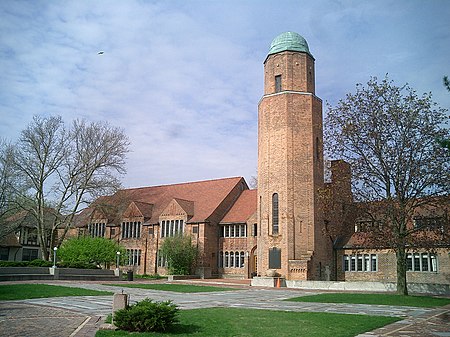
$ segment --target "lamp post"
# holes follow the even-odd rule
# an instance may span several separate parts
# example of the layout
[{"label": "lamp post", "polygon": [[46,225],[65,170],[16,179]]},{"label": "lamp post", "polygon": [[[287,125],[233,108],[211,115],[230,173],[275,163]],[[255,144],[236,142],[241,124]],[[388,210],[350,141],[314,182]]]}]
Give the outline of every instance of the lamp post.
[{"label": "lamp post", "polygon": [[53,268],[56,268],[56,256],[58,248],[56,247],[54,247],[53,250],[54,250],[53,263]]},{"label": "lamp post", "polygon": [[116,254],[117,258],[116,263],[116,268],[119,269],[120,259],[120,253],[121,255],[120,251],[117,251]]}]

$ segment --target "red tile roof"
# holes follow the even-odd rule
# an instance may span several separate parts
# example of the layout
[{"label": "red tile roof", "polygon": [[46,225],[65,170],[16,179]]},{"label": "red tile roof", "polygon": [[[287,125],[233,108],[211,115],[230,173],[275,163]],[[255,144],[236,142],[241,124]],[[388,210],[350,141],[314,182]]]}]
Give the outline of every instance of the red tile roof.
[{"label": "red tile roof", "polygon": [[[245,180],[241,177],[228,178],[167,185],[137,188],[127,189],[120,190],[112,196],[99,198],[91,207],[101,203],[104,204],[122,204],[127,206],[115,208],[124,210],[133,201],[140,203],[152,204],[151,219],[146,223],[153,224],[158,223],[159,217],[162,212],[173,199],[177,199],[182,208],[186,207],[188,212],[192,212],[193,205],[195,205],[195,212],[189,222],[205,222],[211,216],[228,195],[238,184],[243,183],[246,190],[247,186]],[[186,200],[184,202],[179,199]]]},{"label": "red tile roof", "polygon": [[231,223],[245,223],[257,210],[257,189],[247,190],[243,191],[241,195],[221,221],[220,224]]}]

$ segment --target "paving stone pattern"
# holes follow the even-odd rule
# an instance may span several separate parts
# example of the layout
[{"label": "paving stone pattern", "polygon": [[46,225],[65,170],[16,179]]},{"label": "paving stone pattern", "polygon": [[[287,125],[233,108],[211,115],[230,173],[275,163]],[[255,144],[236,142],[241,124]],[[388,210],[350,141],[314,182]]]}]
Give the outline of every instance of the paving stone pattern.
[{"label": "paving stone pattern", "polygon": [[[181,293],[132,288],[119,287],[91,282],[60,281],[47,283],[97,290],[105,290],[117,293],[123,292],[129,294],[131,304],[146,298],[150,298],[160,301],[169,299],[184,309],[189,309],[213,307],[233,307],[305,312],[322,312],[387,316],[404,318],[403,320],[380,329],[360,335],[359,337],[393,336],[398,337],[425,337],[429,336],[450,337],[450,305],[438,309],[372,305],[350,304],[335,304],[288,302],[283,299],[299,296],[309,295],[320,292],[300,290],[252,288],[244,285],[235,291],[204,293]],[[101,326],[105,317],[112,311],[112,296],[80,296],[76,297],[47,298],[18,301],[0,302],[0,336],[67,337],[92,337]]]}]

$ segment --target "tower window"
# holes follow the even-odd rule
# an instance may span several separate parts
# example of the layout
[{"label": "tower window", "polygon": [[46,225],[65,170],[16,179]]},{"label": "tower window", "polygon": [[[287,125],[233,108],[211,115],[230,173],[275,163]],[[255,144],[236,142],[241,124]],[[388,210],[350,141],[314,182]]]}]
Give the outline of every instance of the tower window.
[{"label": "tower window", "polygon": [[275,192],[272,196],[272,233],[273,235],[277,235],[279,231],[279,209],[278,194],[276,193]]},{"label": "tower window", "polygon": [[276,75],[275,78],[275,90],[276,94],[277,92],[281,92],[282,88],[281,81],[281,75]]}]

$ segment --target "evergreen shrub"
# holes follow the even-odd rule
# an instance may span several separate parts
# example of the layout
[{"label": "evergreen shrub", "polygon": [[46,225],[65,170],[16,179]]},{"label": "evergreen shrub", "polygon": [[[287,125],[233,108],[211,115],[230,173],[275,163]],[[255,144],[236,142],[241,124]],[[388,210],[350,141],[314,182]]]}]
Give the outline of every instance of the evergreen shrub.
[{"label": "evergreen shrub", "polygon": [[120,310],[116,311],[114,315],[114,323],[120,330],[139,332],[166,332],[174,323],[178,322],[178,317],[177,317],[179,310],[176,305],[169,301],[155,302],[150,299],[144,299],[144,300]]}]

